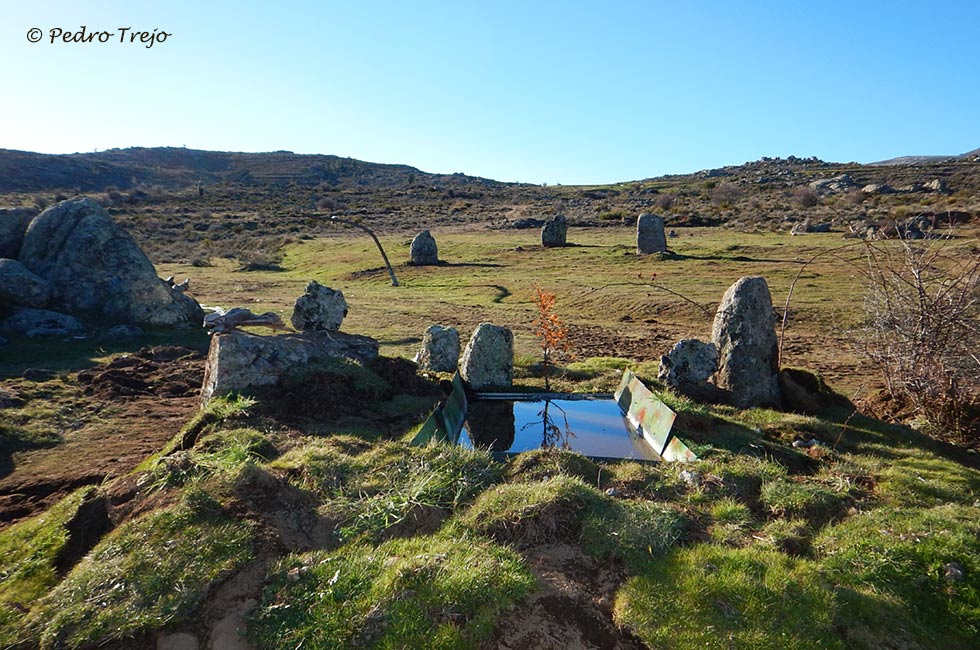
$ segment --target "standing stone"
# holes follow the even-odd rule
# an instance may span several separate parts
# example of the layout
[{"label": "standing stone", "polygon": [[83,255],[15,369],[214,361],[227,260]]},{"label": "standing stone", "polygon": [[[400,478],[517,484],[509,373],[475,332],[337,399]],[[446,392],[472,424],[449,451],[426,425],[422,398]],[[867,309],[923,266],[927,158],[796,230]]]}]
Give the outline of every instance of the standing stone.
[{"label": "standing stone", "polygon": [[412,240],[410,250],[411,264],[416,266],[433,265],[439,265],[437,245],[435,240],[427,229],[420,233]]},{"label": "standing stone", "polygon": [[562,215],[557,216],[545,222],[542,228],[541,235],[542,247],[562,247],[566,246],[567,230],[568,227],[566,218]]},{"label": "standing stone", "polygon": [[175,290],[159,279],[153,265],[129,234],[120,226],[114,223],[104,209],[90,199],[75,199],[58,203],[35,217],[27,228],[19,256],[20,262],[32,272],[50,283],[52,292],[50,306],[56,310],[84,316],[107,323],[129,323],[163,326],[200,326],[204,313],[193,298]]},{"label": "standing stone", "polygon": [[777,377],[778,369],[778,346],[771,295],[765,279],[760,276],[748,276],[740,279],[726,291],[716,314],[712,330],[712,340],[719,352],[719,369],[715,376],[715,384],[730,392],[732,404],[741,408],[756,406],[778,406],[780,401]]},{"label": "standing stone", "polygon": [[491,388],[506,388],[513,385],[513,335],[509,329],[489,323],[481,323],[474,332],[460,360],[460,374],[462,378],[471,389],[476,390]]},{"label": "standing stone", "polygon": [[441,372],[454,372],[458,365],[460,354],[460,340],[457,330],[452,327],[445,327],[438,325],[432,325],[426,329],[423,338],[422,347],[414,358],[420,369]]},{"label": "standing stone", "polygon": [[661,217],[647,213],[642,213],[637,220],[637,253],[641,255],[660,253],[665,253],[667,250],[664,225],[664,221]]},{"label": "standing stone", "polygon": [[47,281],[31,272],[18,261],[10,259],[0,259],[0,306],[5,302],[26,307],[42,308],[47,305],[51,294],[51,286]]},{"label": "standing stone", "polygon": [[304,294],[297,298],[291,318],[291,323],[295,329],[302,331],[338,330],[344,318],[348,312],[348,305],[341,291],[326,287],[313,280],[306,286]]}]

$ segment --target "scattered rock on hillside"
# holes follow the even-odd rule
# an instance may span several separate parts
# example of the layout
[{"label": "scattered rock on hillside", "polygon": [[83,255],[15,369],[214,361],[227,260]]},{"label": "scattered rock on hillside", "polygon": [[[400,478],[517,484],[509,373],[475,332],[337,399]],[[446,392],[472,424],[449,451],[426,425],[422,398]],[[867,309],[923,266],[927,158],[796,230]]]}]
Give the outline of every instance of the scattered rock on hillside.
[{"label": "scattered rock on hillside", "polygon": [[886,184],[868,184],[861,188],[861,191],[866,194],[891,194],[895,193],[895,189]]},{"label": "scattered rock on hillside", "polygon": [[847,173],[827,179],[820,179],[810,183],[809,187],[819,193],[839,193],[849,191],[859,187]]},{"label": "scattered rock on hillside", "polygon": [[566,246],[567,238],[567,230],[568,226],[566,218],[562,215],[558,215],[544,223],[541,233],[541,241],[543,247],[562,247]]},{"label": "scattered rock on hillside", "polygon": [[726,291],[716,314],[712,330],[712,341],[719,351],[719,369],[715,376],[715,382],[720,388],[730,391],[733,404],[741,408],[756,406],[779,406],[780,397],[777,379],[778,363],[778,347],[771,296],[766,280],[760,276],[748,276],[740,279]]},{"label": "scattered rock on hillside", "polygon": [[85,334],[86,328],[80,321],[69,315],[48,310],[29,308],[19,308],[14,310],[12,314],[0,324],[0,328],[29,338],[77,336]]},{"label": "scattered rock on hillside", "polygon": [[41,308],[46,306],[50,299],[51,293],[51,286],[47,281],[33,273],[17,260],[0,258],[0,305],[4,302],[26,307]]},{"label": "scattered rock on hillside", "polygon": [[486,322],[477,327],[467,345],[460,360],[460,375],[471,389],[478,390],[490,388],[505,388],[513,385],[513,334],[509,329]]},{"label": "scattered rock on hillside", "polygon": [[410,248],[410,263],[416,266],[435,265],[439,264],[437,244],[434,238],[427,229],[421,232],[412,240]]},{"label": "scattered rock on hillside", "polygon": [[314,331],[274,336],[260,336],[238,331],[212,336],[202,387],[202,402],[206,403],[212,396],[237,392],[249,392],[278,384],[283,380],[301,373],[309,373],[339,358],[349,359],[363,363],[376,358],[378,354],[378,342],[372,338],[335,331]]},{"label": "scattered rock on hillside", "polygon": [[313,280],[309,282],[303,295],[296,299],[291,319],[291,323],[295,329],[302,331],[337,331],[348,312],[348,305],[341,291],[326,287]]},{"label": "scattered rock on hillside", "polygon": [[440,325],[433,325],[427,328],[423,336],[422,347],[414,358],[420,369],[439,372],[454,372],[458,365],[460,354],[460,341],[458,331],[452,327],[444,327]]},{"label": "scattered rock on hillside", "polygon": [[104,209],[90,199],[75,199],[61,202],[43,212],[32,220],[25,233],[19,259],[32,272],[48,281],[52,288],[51,306],[55,309],[109,323],[132,323],[163,326],[198,326],[203,318],[203,312],[196,301],[183,293],[173,291],[158,278],[153,265],[127,232],[112,221]]},{"label": "scattered rock on hillside", "polygon": [[661,217],[647,213],[639,214],[637,221],[637,231],[636,235],[637,243],[637,253],[643,255],[659,253],[663,253],[667,251],[667,246],[664,231],[664,221]]}]

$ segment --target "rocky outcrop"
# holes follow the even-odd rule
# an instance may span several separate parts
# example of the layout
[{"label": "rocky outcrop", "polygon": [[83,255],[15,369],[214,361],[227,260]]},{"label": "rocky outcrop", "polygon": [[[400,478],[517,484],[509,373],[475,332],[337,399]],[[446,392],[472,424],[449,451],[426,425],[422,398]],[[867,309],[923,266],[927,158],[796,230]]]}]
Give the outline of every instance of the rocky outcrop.
[{"label": "rocky outcrop", "polygon": [[290,321],[294,328],[301,331],[333,331],[338,330],[348,312],[348,305],[342,292],[322,285],[314,280],[309,282],[305,289],[304,294],[295,301],[294,308]]},{"label": "rocky outcrop", "polygon": [[481,323],[473,333],[461,357],[459,367],[460,375],[470,389],[477,390],[512,387],[513,382],[513,335],[509,329],[489,323]]},{"label": "rocky outcrop", "polygon": [[420,369],[439,372],[454,372],[457,368],[460,356],[460,339],[456,328],[433,325],[427,328],[423,336],[422,347],[416,355],[415,360]]},{"label": "rocky outcrop", "polygon": [[410,263],[416,266],[435,265],[439,264],[437,244],[434,238],[427,229],[420,233],[412,240],[410,248]]},{"label": "rocky outcrop", "polygon": [[372,338],[335,331],[315,331],[274,336],[260,336],[235,330],[225,334],[213,335],[206,364],[202,390],[202,403],[207,403],[212,396],[233,393],[252,393],[281,383],[285,378],[296,377],[298,373],[312,373],[338,359],[348,359],[362,363],[372,360],[378,356],[378,342]]},{"label": "rocky outcrop", "polygon": [[51,286],[47,281],[33,273],[18,261],[10,259],[0,259],[0,305],[6,303],[18,306],[41,308],[47,305],[51,296]]},{"label": "rocky outcrop", "polygon": [[665,253],[667,249],[666,239],[664,229],[664,222],[661,217],[647,213],[642,213],[637,220],[637,253],[641,255],[660,253]]},{"label": "rocky outcrop", "polygon": [[566,246],[567,240],[567,232],[568,226],[566,218],[562,215],[559,215],[545,222],[541,231],[541,242],[543,247],[562,247]]},{"label": "rocky outcrop", "polygon": [[726,291],[715,316],[712,332],[712,341],[719,351],[719,368],[715,376],[715,383],[721,388],[730,392],[732,404],[741,408],[757,406],[778,406],[781,401],[777,379],[778,363],[778,347],[771,295],[765,279],[759,276],[748,276],[740,279]]},{"label": "rocky outcrop", "polygon": [[105,323],[132,323],[161,326],[199,326],[203,318],[203,312],[195,299],[173,290],[159,279],[152,264],[128,233],[112,221],[104,209],[89,199],[76,199],[58,203],[33,219],[26,230],[19,257],[20,262],[32,272],[51,284],[50,306],[54,309]]}]

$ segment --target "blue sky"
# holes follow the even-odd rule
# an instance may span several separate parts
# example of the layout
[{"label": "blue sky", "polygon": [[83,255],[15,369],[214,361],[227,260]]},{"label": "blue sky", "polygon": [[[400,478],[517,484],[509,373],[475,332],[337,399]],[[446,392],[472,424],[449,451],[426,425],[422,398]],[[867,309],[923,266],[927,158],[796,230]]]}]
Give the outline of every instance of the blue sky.
[{"label": "blue sky", "polygon": [[[624,181],[740,163],[766,156],[817,156],[825,160],[868,162],[908,154],[957,154],[980,146],[980,2],[653,2],[425,2],[246,2],[105,2],[0,0],[0,148],[60,153],[132,146],[185,146],[198,149],[336,154],[376,162],[403,163],[437,173],[459,172],[509,181],[579,184]],[[50,43],[50,29],[78,30],[114,32],[108,43]],[[162,44],[119,43],[119,27],[171,33]],[[31,27],[41,29],[41,42],[26,39]]]}]

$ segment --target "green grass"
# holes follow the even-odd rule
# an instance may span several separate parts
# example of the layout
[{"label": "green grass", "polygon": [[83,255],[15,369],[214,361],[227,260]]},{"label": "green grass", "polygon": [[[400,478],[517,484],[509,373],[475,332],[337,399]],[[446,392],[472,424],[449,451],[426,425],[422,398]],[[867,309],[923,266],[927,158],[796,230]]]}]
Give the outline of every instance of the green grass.
[{"label": "green grass", "polygon": [[[971,648],[980,638],[980,511],[977,507],[949,504],[926,509],[902,509],[882,508],[855,516],[837,525],[825,529],[812,541],[815,554],[821,561],[821,569],[839,592],[847,606],[840,609],[840,624],[855,630],[856,637],[865,637],[869,621],[896,626],[926,647]],[[956,579],[950,575],[952,562],[962,570],[962,579]]]},{"label": "green grass", "polygon": [[249,524],[233,520],[215,509],[216,503],[197,492],[180,504],[126,523],[108,535],[56,586],[32,607],[23,624],[43,649],[88,646],[156,630],[188,617],[205,597],[213,584],[252,558],[252,534]]},{"label": "green grass", "polygon": [[57,585],[60,577],[57,571],[58,558],[68,542],[67,524],[75,515],[82,503],[93,496],[98,490],[93,487],[85,487],[74,492],[60,501],[42,514],[18,523],[0,532],[0,647],[13,646],[19,641],[28,639],[20,624],[24,610]]},{"label": "green grass", "polygon": [[788,519],[795,519],[799,518],[818,523],[824,523],[842,514],[846,503],[846,495],[833,487],[814,481],[794,480],[786,478],[767,482],[762,486],[760,498],[762,504],[774,515]]},{"label": "green grass", "polygon": [[902,507],[927,507],[949,503],[975,505],[980,497],[980,472],[949,460],[937,457],[927,452],[916,451],[899,458],[879,475],[877,488],[878,493],[891,504]]},{"label": "green grass", "polygon": [[693,547],[680,549],[648,565],[648,571],[628,580],[616,597],[614,618],[651,647],[673,650],[700,648],[744,648],[781,650],[787,648],[844,648],[834,631],[835,604],[831,593],[812,564],[792,559],[776,552],[757,549],[729,549],[703,543]]},{"label": "green grass", "polygon": [[476,648],[479,641],[487,636],[504,612],[534,587],[534,580],[515,553],[488,541],[433,536],[389,541],[377,547],[353,544],[330,554],[319,552],[285,558],[274,569],[260,605],[249,621],[249,638],[255,646],[267,650],[308,648],[417,648],[452,649]]},{"label": "green grass", "polygon": [[631,572],[639,572],[651,561],[655,561],[682,540],[687,522],[686,517],[676,509],[666,505],[643,501],[617,501],[600,508],[592,508],[585,516],[582,525],[582,545],[587,552],[602,559],[613,558],[623,562]]},{"label": "green grass", "polygon": [[580,538],[583,520],[590,511],[608,509],[610,501],[594,488],[573,477],[560,475],[544,481],[498,485],[483,492],[468,510],[461,514],[456,524],[459,528],[492,538],[498,541],[523,546],[554,542],[577,542]]}]

